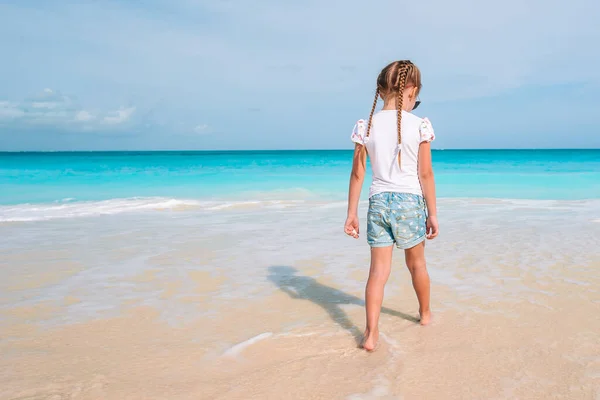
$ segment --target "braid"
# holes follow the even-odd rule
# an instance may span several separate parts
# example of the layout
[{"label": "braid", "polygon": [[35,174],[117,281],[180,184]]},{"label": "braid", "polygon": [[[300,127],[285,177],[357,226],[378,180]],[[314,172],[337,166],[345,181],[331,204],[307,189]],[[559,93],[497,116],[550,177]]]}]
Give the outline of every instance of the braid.
[{"label": "braid", "polygon": [[401,152],[402,138],[401,129],[404,92],[408,85],[416,87],[416,96],[421,88],[421,76],[418,67],[409,60],[401,60],[392,62],[382,69],[377,79],[377,88],[367,127],[366,138],[369,137],[372,126],[372,121],[377,103],[378,98],[381,96],[386,104],[390,104],[396,94],[397,98],[396,103],[397,115],[397,140],[398,162],[401,169]]},{"label": "braid", "polygon": [[376,107],[380,92],[380,90],[379,85],[376,90],[375,96],[368,122],[367,132],[366,133],[366,137],[369,137],[370,132],[372,123],[372,120]]},{"label": "braid", "polygon": [[401,131],[402,108],[403,104],[403,97],[404,89],[406,84],[406,80],[409,69],[411,69],[411,64],[405,62],[400,68],[398,75],[396,86],[398,92],[397,107],[397,123],[398,145],[398,163],[401,168],[401,161],[400,157],[401,155],[400,146],[402,142]]},{"label": "braid", "polygon": [[[380,90],[379,85],[376,90],[375,96],[368,122],[367,132],[365,137],[367,138],[369,137],[372,123],[372,120],[376,107],[379,96]],[[362,151],[364,152],[363,165],[366,169],[366,155],[367,151],[366,146],[366,142],[362,147]]]}]

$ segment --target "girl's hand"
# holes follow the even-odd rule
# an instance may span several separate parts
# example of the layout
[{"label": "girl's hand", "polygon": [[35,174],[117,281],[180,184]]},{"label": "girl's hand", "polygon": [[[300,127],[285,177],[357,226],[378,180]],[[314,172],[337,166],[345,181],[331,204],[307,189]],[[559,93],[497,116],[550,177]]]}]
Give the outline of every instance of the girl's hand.
[{"label": "girl's hand", "polygon": [[427,239],[431,240],[438,236],[439,231],[439,227],[437,219],[437,216],[430,216],[427,218],[426,225],[426,235]]},{"label": "girl's hand", "polygon": [[359,221],[357,216],[355,215],[349,215],[346,221],[344,226],[344,230],[346,234],[355,238],[356,239],[360,238],[359,237]]}]

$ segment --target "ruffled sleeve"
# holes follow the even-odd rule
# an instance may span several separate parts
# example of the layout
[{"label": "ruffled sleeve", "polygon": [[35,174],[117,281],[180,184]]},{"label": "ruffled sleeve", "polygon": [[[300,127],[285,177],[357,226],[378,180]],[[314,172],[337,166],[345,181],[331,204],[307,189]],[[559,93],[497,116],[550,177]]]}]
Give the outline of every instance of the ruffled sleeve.
[{"label": "ruffled sleeve", "polygon": [[436,139],[435,138],[434,130],[431,123],[427,118],[423,118],[423,120],[420,125],[419,129],[420,133],[420,141],[421,143],[426,142],[430,142]]},{"label": "ruffled sleeve", "polygon": [[368,138],[366,135],[367,128],[367,124],[365,120],[361,119],[359,120],[358,120],[353,129],[351,137],[352,142],[362,145],[364,145],[368,142]]}]

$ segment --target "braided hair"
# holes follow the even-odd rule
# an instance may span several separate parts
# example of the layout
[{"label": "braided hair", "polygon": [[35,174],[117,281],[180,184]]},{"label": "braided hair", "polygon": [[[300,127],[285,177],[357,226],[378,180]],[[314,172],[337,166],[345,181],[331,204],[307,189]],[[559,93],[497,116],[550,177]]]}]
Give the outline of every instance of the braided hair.
[{"label": "braided hair", "polygon": [[401,126],[403,99],[404,91],[407,85],[414,85],[417,89],[417,94],[421,87],[421,75],[418,67],[409,60],[402,60],[393,62],[386,66],[380,73],[377,79],[377,86],[374,100],[368,122],[366,136],[369,137],[372,125],[372,120],[377,104],[378,98],[383,95],[397,94],[397,99],[396,103],[397,113],[398,156],[398,162],[401,166],[400,156],[400,152],[402,141]]}]

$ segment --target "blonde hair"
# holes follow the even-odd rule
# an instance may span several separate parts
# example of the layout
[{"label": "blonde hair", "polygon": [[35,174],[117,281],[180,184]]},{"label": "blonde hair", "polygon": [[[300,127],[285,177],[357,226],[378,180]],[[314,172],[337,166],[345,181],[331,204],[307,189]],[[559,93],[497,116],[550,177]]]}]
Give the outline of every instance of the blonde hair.
[{"label": "blonde hair", "polygon": [[[386,66],[380,73],[377,79],[377,86],[374,100],[368,122],[366,137],[369,137],[372,123],[372,119],[374,114],[379,96],[388,96],[393,94],[397,94],[397,123],[398,145],[402,144],[401,129],[402,110],[404,89],[408,86],[414,86],[416,89],[417,96],[422,86],[421,81],[421,74],[419,68],[409,60],[395,61]],[[400,165],[400,152],[398,155],[398,161]]]}]

